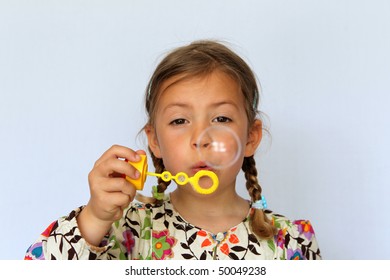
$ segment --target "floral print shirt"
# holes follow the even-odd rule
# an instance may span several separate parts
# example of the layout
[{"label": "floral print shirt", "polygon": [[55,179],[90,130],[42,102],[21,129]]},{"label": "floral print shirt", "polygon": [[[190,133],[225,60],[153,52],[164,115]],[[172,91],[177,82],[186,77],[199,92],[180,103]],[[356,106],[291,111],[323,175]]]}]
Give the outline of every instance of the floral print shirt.
[{"label": "floral print shirt", "polygon": [[28,248],[24,259],[102,259],[106,260],[129,259],[151,259],[155,260],[174,259],[203,260],[214,259],[218,260],[281,259],[321,259],[320,253],[312,226],[308,220],[291,221],[266,209],[266,214],[277,229],[277,233],[273,239],[266,240],[258,239],[251,230],[249,225],[252,209],[247,216],[241,223],[225,232],[213,234],[187,222],[175,210],[168,197],[161,206],[134,202],[125,210],[122,218],[114,223],[99,247],[92,246],[83,239],[78,227],[76,217],[82,210],[83,206],[73,211],[69,215],[54,222],[43,232],[35,243]]}]

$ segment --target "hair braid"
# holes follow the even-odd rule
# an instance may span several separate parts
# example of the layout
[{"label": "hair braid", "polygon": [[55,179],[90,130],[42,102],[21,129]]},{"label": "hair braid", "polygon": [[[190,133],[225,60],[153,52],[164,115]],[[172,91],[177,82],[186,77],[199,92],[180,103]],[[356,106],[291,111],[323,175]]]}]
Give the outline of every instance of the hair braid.
[{"label": "hair braid", "polygon": [[[246,187],[253,202],[254,202],[260,199],[262,190],[257,178],[258,173],[256,168],[256,164],[255,160],[253,156],[249,157],[245,157],[243,162],[242,169],[244,172],[246,180]],[[275,228],[274,228],[262,209],[254,209],[250,222],[251,229],[259,238],[263,238],[268,239],[273,237],[275,233]]]},{"label": "hair braid", "polygon": [[[156,173],[162,173],[165,171],[165,167],[162,159],[161,158],[157,158],[150,150],[150,153],[152,158],[153,164],[155,168]],[[163,178],[159,177],[158,179],[157,192],[160,193],[164,193],[171,181],[166,182],[161,179]],[[160,200],[156,199],[155,202],[157,204],[161,204],[162,202],[162,200]]]}]

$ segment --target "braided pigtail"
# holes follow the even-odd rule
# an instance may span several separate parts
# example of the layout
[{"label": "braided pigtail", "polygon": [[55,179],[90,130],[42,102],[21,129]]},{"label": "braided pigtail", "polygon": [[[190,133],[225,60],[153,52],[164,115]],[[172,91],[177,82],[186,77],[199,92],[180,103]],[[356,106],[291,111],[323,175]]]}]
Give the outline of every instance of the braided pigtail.
[{"label": "braided pigtail", "polygon": [[[262,190],[257,178],[257,172],[255,160],[253,156],[245,157],[243,162],[242,169],[244,172],[246,180],[246,187],[252,200],[252,203],[261,199],[261,194]],[[257,209],[253,208],[253,213],[251,217],[250,224],[252,230],[259,238],[268,239],[272,238],[275,235],[276,231],[270,220],[267,217],[262,209]]]},{"label": "braided pigtail", "polygon": [[[153,191],[153,195],[155,199],[155,204],[160,205],[162,204],[164,196],[164,193],[171,181],[165,182],[165,180],[164,182],[160,176],[158,179],[158,184],[154,192]],[[158,173],[162,173],[165,171],[165,167],[162,159],[160,158],[155,157],[153,153],[150,150],[154,168],[155,166],[155,172]]]}]

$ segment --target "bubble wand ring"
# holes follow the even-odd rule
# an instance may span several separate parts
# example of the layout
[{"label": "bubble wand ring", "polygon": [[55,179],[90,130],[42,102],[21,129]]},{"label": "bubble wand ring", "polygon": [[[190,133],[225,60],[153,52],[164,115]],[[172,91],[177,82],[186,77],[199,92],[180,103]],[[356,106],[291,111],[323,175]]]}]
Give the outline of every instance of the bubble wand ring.
[{"label": "bubble wand ring", "polygon": [[[143,190],[144,184],[146,180],[146,175],[160,177],[163,181],[167,182],[174,179],[177,184],[181,186],[185,185],[190,183],[194,190],[200,194],[211,194],[217,189],[219,184],[219,180],[217,176],[214,172],[207,170],[201,170],[197,172],[194,176],[190,177],[184,172],[180,172],[173,176],[169,171],[165,171],[162,173],[156,173],[148,172],[147,158],[146,155],[140,155],[142,159],[138,162],[127,162],[139,171],[141,175],[138,179],[133,179],[127,176],[126,175],[126,179],[134,185],[137,190]],[[207,177],[211,179],[212,184],[208,189],[200,187],[199,180],[203,177]]]}]

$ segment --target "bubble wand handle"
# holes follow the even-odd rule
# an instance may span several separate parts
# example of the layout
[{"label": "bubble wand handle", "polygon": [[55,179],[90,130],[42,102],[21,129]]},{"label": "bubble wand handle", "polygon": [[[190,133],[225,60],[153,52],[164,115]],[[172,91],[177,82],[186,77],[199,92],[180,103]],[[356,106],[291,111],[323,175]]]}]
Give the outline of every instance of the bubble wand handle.
[{"label": "bubble wand handle", "polygon": [[[146,175],[160,177],[163,181],[167,182],[173,179],[178,185],[183,186],[190,183],[195,191],[201,194],[211,194],[217,189],[219,184],[219,180],[217,176],[214,172],[207,170],[201,170],[196,173],[193,177],[188,177],[187,173],[181,172],[177,173],[176,175],[172,175],[169,171],[165,171],[162,173],[155,173],[147,171],[148,167],[146,155],[140,155],[142,159],[138,162],[127,162],[134,167],[139,171],[141,175],[138,179],[134,179],[127,176],[126,175],[126,179],[133,184],[137,190],[143,190],[144,184],[146,180]],[[208,188],[202,188],[199,183],[199,180],[203,177],[207,177],[211,179],[212,185]]]}]

